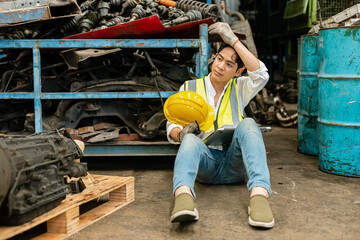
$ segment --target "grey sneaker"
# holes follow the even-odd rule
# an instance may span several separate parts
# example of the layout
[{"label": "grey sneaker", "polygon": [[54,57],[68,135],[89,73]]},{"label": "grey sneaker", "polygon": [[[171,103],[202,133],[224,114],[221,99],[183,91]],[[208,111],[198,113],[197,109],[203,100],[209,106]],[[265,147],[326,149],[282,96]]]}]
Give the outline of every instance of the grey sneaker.
[{"label": "grey sneaker", "polygon": [[268,200],[265,196],[261,195],[255,195],[250,198],[249,209],[248,207],[249,217],[249,224],[252,226],[256,227],[271,228],[274,226],[275,222],[272,212],[269,205]]},{"label": "grey sneaker", "polygon": [[186,193],[181,193],[183,194],[180,194],[175,198],[174,207],[170,218],[171,222],[180,222],[195,221],[199,219],[199,213],[197,209],[197,205],[195,200],[193,197]]}]

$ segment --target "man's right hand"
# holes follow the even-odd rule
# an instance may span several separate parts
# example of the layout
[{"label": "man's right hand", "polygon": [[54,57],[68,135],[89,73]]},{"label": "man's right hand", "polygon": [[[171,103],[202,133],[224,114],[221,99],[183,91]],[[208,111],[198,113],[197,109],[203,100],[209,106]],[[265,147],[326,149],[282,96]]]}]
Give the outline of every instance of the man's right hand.
[{"label": "man's right hand", "polygon": [[211,34],[216,34],[220,36],[224,42],[228,44],[233,47],[234,47],[235,43],[239,40],[237,36],[234,33],[228,23],[221,22],[217,22],[208,27],[208,33]]},{"label": "man's right hand", "polygon": [[185,135],[189,133],[192,133],[201,139],[204,137],[205,133],[202,129],[201,131],[197,122],[191,122],[186,126],[178,133],[177,140],[181,143]]}]

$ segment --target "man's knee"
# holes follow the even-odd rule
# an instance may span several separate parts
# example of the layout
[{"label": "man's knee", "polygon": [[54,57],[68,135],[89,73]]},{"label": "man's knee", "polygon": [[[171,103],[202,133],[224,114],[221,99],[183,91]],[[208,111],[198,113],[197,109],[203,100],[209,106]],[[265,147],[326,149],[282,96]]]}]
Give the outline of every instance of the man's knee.
[{"label": "man's knee", "polygon": [[238,133],[255,132],[260,132],[260,130],[256,122],[251,118],[245,118],[239,123],[236,129],[236,130]]}]

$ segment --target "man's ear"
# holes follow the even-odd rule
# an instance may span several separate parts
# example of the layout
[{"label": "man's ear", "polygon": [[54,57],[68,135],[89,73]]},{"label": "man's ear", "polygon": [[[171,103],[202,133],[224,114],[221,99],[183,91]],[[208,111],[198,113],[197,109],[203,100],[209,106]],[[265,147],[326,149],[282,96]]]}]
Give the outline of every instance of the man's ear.
[{"label": "man's ear", "polygon": [[243,68],[239,68],[236,72],[236,75],[234,76],[239,76],[245,69],[245,67],[241,67]]}]

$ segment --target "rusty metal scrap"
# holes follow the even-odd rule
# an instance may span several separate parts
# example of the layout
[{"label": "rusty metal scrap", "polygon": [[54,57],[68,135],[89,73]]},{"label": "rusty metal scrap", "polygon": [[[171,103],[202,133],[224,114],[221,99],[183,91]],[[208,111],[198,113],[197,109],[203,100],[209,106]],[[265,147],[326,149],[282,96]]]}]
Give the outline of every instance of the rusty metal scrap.
[{"label": "rusty metal scrap", "polygon": [[108,131],[104,131],[97,135],[89,139],[87,142],[92,143],[101,142],[110,140],[115,139],[119,137],[119,129],[114,129],[116,130]]},{"label": "rusty metal scrap", "polygon": [[65,62],[70,70],[77,70],[79,62],[81,62],[85,61],[90,58],[102,56],[120,51],[122,50],[118,48],[116,49],[81,49],[79,50],[75,49],[66,50],[61,52],[60,54],[63,58]]},{"label": "rusty metal scrap", "polygon": [[178,0],[176,3],[175,7],[184,11],[187,12],[191,10],[195,10],[200,12],[204,18],[210,17],[216,21],[219,17],[219,9],[215,4],[211,4],[209,5],[205,3],[200,2],[195,0]]},{"label": "rusty metal scrap", "polygon": [[[124,130],[125,130],[126,134],[121,134],[130,136],[131,132],[129,128],[125,126],[123,127],[118,127],[113,129],[109,129],[101,131],[100,133],[95,136],[90,138],[87,142],[92,143],[104,142],[105,141],[119,139],[120,135],[121,136],[120,132]],[[135,139],[139,139],[138,135],[136,133],[135,135]]]},{"label": "rusty metal scrap", "polygon": [[[77,129],[73,129],[65,128],[70,133],[71,131],[72,138],[80,140],[84,142],[91,143],[96,143],[108,141],[128,141],[141,140],[140,136],[136,133],[132,133],[130,129],[126,126],[119,126],[118,124],[106,123],[100,123],[93,126],[89,126]],[[85,129],[89,130],[85,133],[82,133],[78,130]],[[95,130],[99,128],[102,130]]]},{"label": "rusty metal scrap", "polygon": [[298,114],[287,110],[283,102],[280,97],[279,93],[273,94],[274,93],[268,94],[268,89],[263,88],[261,92],[256,95],[249,103],[245,108],[245,112],[247,117],[253,118],[257,123],[269,125],[267,124],[278,124],[283,127],[293,127],[297,126],[298,118]]},{"label": "rusty metal scrap", "polygon": [[0,1],[0,9],[3,9],[0,12],[0,28],[15,26],[18,26],[30,23],[39,23],[50,20],[50,21],[73,17],[82,13],[78,5],[76,0],[68,0],[64,1],[60,0],[39,0],[35,1],[29,0],[8,1],[4,1]]},{"label": "rusty metal scrap", "polygon": [[[184,80],[194,78],[189,69],[194,69],[195,65],[192,55],[197,50],[191,49],[149,49],[145,50],[135,49],[108,49],[104,50],[90,49],[89,51],[77,50],[70,50],[63,52],[51,52],[42,54],[42,66],[41,70],[42,92],[110,92],[137,91],[146,92],[177,91]],[[79,139],[90,139],[105,129],[112,129],[120,127],[126,127],[130,129],[130,133],[125,136],[120,131],[118,139],[131,139],[165,137],[165,117],[158,114],[162,107],[163,102],[161,98],[155,99],[102,100],[98,99],[85,101],[78,99],[43,100],[43,127],[45,131],[64,128],[69,129],[72,135],[79,136]],[[33,90],[33,77],[31,55],[26,50],[18,54],[11,52],[4,58],[0,59],[1,92],[24,92]],[[33,105],[30,100],[0,100],[0,130],[4,132],[25,130],[34,133],[34,120]],[[89,129],[88,126],[96,126],[96,129]]]},{"label": "rusty metal scrap", "polygon": [[108,123],[99,123],[94,125],[94,130],[96,131],[106,129],[111,129],[118,128],[119,126],[118,124]]},{"label": "rusty metal scrap", "polygon": [[[121,100],[100,100],[95,103],[100,108],[96,111],[86,110],[87,102],[84,101],[75,103],[64,113],[63,117],[52,119],[51,123],[52,128],[67,128],[76,129],[82,126],[92,126],[98,122],[113,123],[120,124],[129,128],[131,132],[136,133],[142,138],[147,138],[145,139],[153,138],[157,136],[165,136],[165,117],[162,115],[157,117],[157,113],[163,108],[161,102],[157,99],[147,100],[129,100],[125,101]],[[92,127],[88,127],[85,129],[92,131]],[[78,131],[79,134],[83,132]]]},{"label": "rusty metal scrap", "polygon": [[[38,1],[36,8],[31,7],[18,9],[12,9],[7,12],[0,12],[0,39],[27,39],[62,38],[76,34],[105,29],[114,26],[133,22],[137,20],[153,16],[157,16],[164,25],[168,27],[191,21],[212,18],[214,22],[218,19],[219,11],[216,5],[212,4],[210,5],[193,0],[181,0],[173,7],[169,7],[152,0],[93,0],[81,1],[80,7],[75,0],[62,1],[58,0],[46,1]],[[31,1],[22,0],[18,2],[33,2]],[[157,28],[151,25],[146,28]],[[0,7],[5,3],[0,2]],[[20,18],[17,15],[26,16]],[[8,8],[13,7],[10,4]]]},{"label": "rusty metal scrap", "polygon": [[[346,25],[351,26],[354,21],[356,26],[356,20],[349,20],[350,18],[356,18],[359,13],[360,15],[360,4],[355,4],[355,5],[344,10],[334,15],[323,21],[322,20],[320,16],[320,22],[316,22],[314,26],[309,30],[309,34],[318,34],[320,29],[325,28],[337,27],[343,25],[348,26]],[[321,14],[321,8],[320,10],[319,8],[320,12]],[[347,20],[348,20],[350,21],[344,22]]]}]

